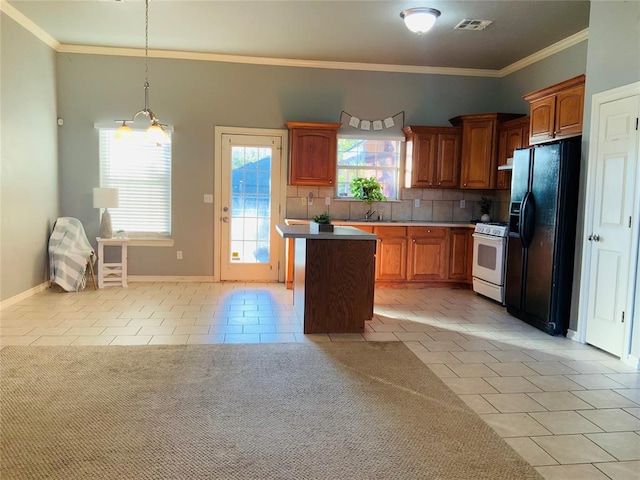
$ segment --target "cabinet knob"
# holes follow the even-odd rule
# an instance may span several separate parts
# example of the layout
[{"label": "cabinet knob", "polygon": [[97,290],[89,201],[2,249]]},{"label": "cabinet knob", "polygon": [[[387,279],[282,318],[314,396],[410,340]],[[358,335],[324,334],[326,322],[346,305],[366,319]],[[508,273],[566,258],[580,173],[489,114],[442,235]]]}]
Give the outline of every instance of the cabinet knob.
[{"label": "cabinet knob", "polygon": [[331,180],[329,180],[329,184],[332,184],[334,182]]},{"label": "cabinet knob", "polygon": [[441,182],[439,182],[438,184],[440,187],[441,183]]},{"label": "cabinet knob", "polygon": [[466,187],[467,185],[467,183],[465,183],[462,185]]},{"label": "cabinet knob", "polygon": [[432,233],[431,232],[430,228],[429,230],[427,230],[428,233]]},{"label": "cabinet knob", "polygon": [[432,183],[430,181],[429,186],[432,186]]}]

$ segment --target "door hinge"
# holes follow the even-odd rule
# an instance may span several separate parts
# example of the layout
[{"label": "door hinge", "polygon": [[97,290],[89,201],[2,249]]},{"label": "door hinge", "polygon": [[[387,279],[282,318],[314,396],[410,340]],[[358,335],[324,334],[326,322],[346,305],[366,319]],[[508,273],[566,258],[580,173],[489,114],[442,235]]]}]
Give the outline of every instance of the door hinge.
[{"label": "door hinge", "polygon": [[632,224],[632,218],[630,215],[629,218],[628,227],[631,228]]},{"label": "door hinge", "polygon": [[623,311],[622,313],[622,317],[621,322],[624,323],[625,316],[625,312]]},{"label": "door hinge", "polygon": [[635,129],[638,130],[639,126],[639,119],[640,117],[637,117],[636,120]]}]

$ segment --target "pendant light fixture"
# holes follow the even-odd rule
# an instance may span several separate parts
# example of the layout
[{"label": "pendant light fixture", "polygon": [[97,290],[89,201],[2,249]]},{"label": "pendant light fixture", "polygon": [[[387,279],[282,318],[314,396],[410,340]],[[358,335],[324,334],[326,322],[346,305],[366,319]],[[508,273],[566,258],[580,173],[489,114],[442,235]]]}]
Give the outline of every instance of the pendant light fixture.
[{"label": "pendant light fixture", "polygon": [[151,123],[147,130],[145,135],[149,141],[159,144],[165,143],[169,141],[169,137],[164,130],[165,124],[160,123],[158,117],[149,109],[149,90],[150,86],[148,80],[148,52],[149,0],[145,0],[145,71],[144,94],[144,108],[133,115],[132,120],[116,120],[117,124],[121,122],[121,126],[116,130],[115,139],[126,138],[130,138],[134,135],[127,123],[133,123],[139,115],[143,115],[147,117]]},{"label": "pendant light fixture", "polygon": [[431,29],[435,23],[437,18],[441,15],[440,11],[432,8],[424,7],[416,7],[414,8],[410,8],[401,12],[400,16],[404,21],[408,29],[419,35],[425,33]]}]

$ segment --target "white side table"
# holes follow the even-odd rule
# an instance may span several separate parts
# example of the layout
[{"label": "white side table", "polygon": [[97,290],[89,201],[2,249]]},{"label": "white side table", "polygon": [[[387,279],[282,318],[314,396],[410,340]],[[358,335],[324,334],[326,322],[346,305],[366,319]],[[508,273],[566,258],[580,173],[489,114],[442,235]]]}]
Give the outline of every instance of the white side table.
[{"label": "white side table", "polygon": [[[110,238],[108,239],[97,237],[98,247],[98,287],[102,288],[110,286],[118,286],[127,287],[127,253],[128,239]],[[121,247],[121,263],[104,263],[104,246]]]}]

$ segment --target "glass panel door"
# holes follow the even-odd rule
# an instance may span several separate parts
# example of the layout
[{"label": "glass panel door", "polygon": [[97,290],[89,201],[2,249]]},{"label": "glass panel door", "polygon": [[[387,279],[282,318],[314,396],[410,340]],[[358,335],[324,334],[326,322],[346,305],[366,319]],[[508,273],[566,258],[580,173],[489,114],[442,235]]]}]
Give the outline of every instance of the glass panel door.
[{"label": "glass panel door", "polygon": [[221,280],[257,280],[262,281],[277,280],[277,248],[273,238],[277,216],[278,183],[280,167],[280,139],[275,137],[236,135],[223,135],[222,158],[222,212],[220,225],[222,234],[221,257]]}]

